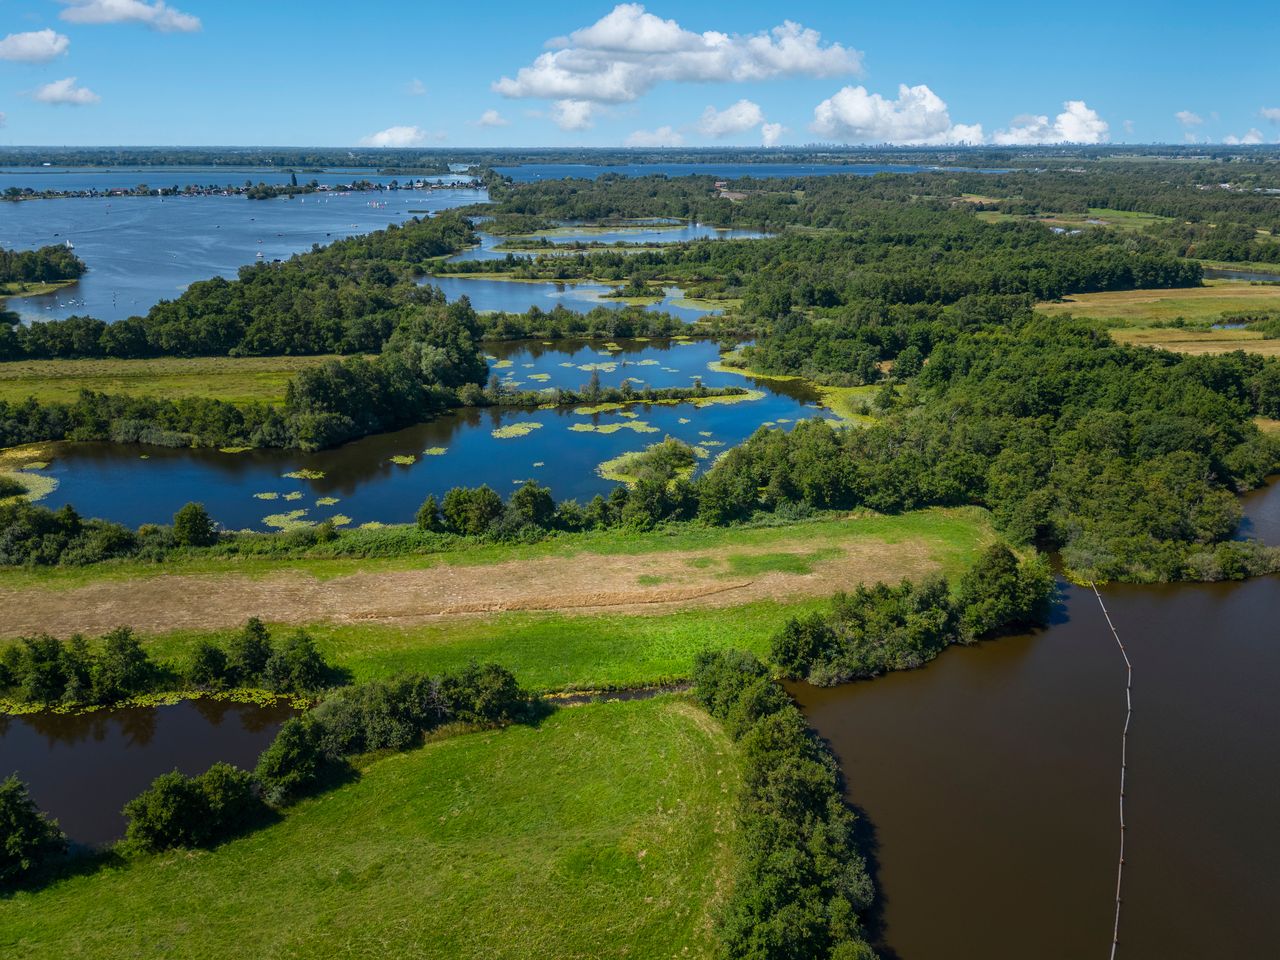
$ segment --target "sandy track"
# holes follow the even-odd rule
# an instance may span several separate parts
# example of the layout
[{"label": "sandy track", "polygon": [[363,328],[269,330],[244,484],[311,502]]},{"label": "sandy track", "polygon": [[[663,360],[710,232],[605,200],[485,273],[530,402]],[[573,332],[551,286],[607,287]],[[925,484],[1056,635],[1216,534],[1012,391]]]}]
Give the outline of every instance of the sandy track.
[{"label": "sandy track", "polygon": [[810,555],[819,544],[778,542],[765,548],[740,548],[631,555],[584,554],[474,566],[434,565],[418,569],[364,572],[322,580],[305,573],[286,570],[256,578],[236,574],[166,575],[130,581],[106,581],[69,589],[0,589],[0,636],[11,637],[43,632],[64,636],[76,632],[96,635],[125,624],[147,634],[187,629],[212,630],[236,626],[252,615],[274,622],[305,624],[319,622],[409,624],[507,611],[664,612],[679,608],[736,605],[758,600],[829,594],[872,579],[892,581],[938,569],[924,542],[889,544],[872,539],[850,544],[831,544],[840,554],[812,563],[809,573],[770,572],[748,576],[731,574],[724,559],[730,555],[793,553]]}]

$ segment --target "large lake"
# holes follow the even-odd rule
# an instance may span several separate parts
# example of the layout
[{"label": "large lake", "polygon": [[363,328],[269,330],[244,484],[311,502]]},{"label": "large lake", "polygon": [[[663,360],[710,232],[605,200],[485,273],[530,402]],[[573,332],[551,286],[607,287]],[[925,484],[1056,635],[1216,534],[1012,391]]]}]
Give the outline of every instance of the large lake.
[{"label": "large lake", "polygon": [[190,283],[214,276],[234,277],[241,266],[255,262],[260,252],[264,260],[285,259],[295,253],[351,235],[368,233],[408,219],[420,210],[434,212],[486,200],[486,192],[469,189],[312,195],[259,201],[237,196],[75,198],[4,203],[0,208],[0,246],[22,249],[70,241],[89,269],[77,283],[47,296],[9,298],[8,307],[27,320],[60,319],[72,315],[87,315],[110,321],[144,313],[159,300],[177,298]]},{"label": "large lake", "polygon": [[0,193],[11,187],[28,188],[38,191],[68,191],[133,189],[143,184],[153,189],[194,186],[241,187],[247,182],[280,185],[289,184],[294,176],[301,185],[314,180],[327,187],[362,180],[385,185],[395,181],[402,183],[418,180],[437,183],[465,181],[471,178],[463,174],[425,175],[407,173],[382,174],[368,168],[326,168],[322,170],[283,169],[242,166],[122,166],[100,168],[24,166],[0,167]]},{"label": "large lake", "polygon": [[[47,473],[60,481],[57,490],[42,502],[53,508],[70,502],[85,516],[102,517],[129,524],[167,522],[178,508],[190,500],[203,502],[215,518],[231,529],[266,529],[283,515],[311,523],[338,516],[353,523],[410,521],[428,493],[439,497],[452,486],[486,483],[505,496],[527,478],[549,486],[557,498],[607,495],[615,484],[596,473],[599,463],[673,435],[702,449],[704,465],[766,423],[784,425],[823,413],[802,384],[761,381],[707,369],[721,354],[717,344],[709,340],[636,342],[616,341],[490,344],[492,373],[515,389],[580,388],[598,371],[603,386],[619,386],[628,378],[637,389],[692,385],[697,378],[709,386],[741,386],[756,389],[749,400],[733,403],[634,404],[624,411],[585,413],[571,406],[551,409],[473,408],[453,412],[433,421],[309,455],[296,451],[256,450],[237,454],[98,442],[59,444]],[[290,479],[283,475],[303,470],[323,473],[319,479]],[[512,426],[527,432],[516,437],[493,434]]]},{"label": "large lake", "polygon": [[[1118,799],[1121,728],[1124,722],[1124,664],[1092,591],[1067,586],[1054,624],[1042,632],[949,651],[924,669],[833,689],[793,688],[811,722],[836,751],[847,779],[848,794],[874,829],[888,956],[908,960],[1068,960],[1109,955],[1119,839]],[[1280,576],[1241,583],[1102,587],[1106,605],[1134,664],[1134,717],[1128,745],[1127,840],[1119,955],[1129,960],[1224,957],[1259,960],[1275,957],[1280,935],[1280,818],[1280,779],[1276,740],[1280,725]],[[1245,499],[1251,534],[1280,543],[1280,483]]]}]

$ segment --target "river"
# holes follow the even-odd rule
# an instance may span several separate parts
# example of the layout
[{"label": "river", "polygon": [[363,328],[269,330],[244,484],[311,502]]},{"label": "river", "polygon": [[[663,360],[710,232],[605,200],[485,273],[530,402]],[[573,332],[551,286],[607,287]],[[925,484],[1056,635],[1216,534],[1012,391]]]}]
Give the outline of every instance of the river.
[{"label": "river", "polygon": [[[832,689],[792,688],[815,729],[833,746],[846,776],[849,796],[873,830],[886,955],[904,960],[1072,960],[1109,954],[1117,860],[1120,735],[1124,719],[1124,664],[1091,590],[1067,586],[1052,626],[1040,632],[948,651],[924,669]],[[1274,899],[1280,886],[1280,782],[1275,739],[1280,726],[1280,637],[1280,576],[1239,583],[1103,587],[1104,600],[1134,664],[1134,721],[1129,740],[1126,865],[1119,955],[1127,960],[1223,957],[1253,960],[1275,957],[1280,925]],[[1280,483],[1245,498],[1253,535],[1280,543]]]}]

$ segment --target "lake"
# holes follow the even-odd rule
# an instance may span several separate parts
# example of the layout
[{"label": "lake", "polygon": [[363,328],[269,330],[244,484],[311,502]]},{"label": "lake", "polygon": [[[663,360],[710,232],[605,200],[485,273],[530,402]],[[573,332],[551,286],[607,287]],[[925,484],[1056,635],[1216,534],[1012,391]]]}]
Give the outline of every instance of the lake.
[{"label": "lake", "polygon": [[[582,414],[570,406],[551,409],[471,408],[451,412],[431,422],[311,454],[296,451],[258,450],[238,454],[99,442],[59,444],[48,472],[60,485],[42,504],[54,508],[70,502],[84,516],[105,518],[132,525],[168,521],[179,507],[191,500],[203,502],[215,518],[230,529],[265,529],[293,518],[315,523],[334,516],[354,523],[408,523],[427,494],[441,495],[453,486],[487,484],[505,496],[527,478],[549,486],[557,497],[585,500],[616,485],[596,474],[599,463],[673,435],[703,449],[704,464],[766,423],[786,424],[823,413],[803,384],[765,381],[707,369],[720,355],[718,344],[709,340],[686,341],[619,341],[608,348],[604,341],[489,344],[492,371],[515,389],[581,388],[597,369],[604,387],[619,386],[626,377],[638,387],[690,386],[699,377],[706,385],[755,387],[754,399],[733,403],[632,405],[625,413]],[[301,470],[323,472],[321,479],[289,479],[283,475]],[[494,430],[512,426],[529,431],[522,436],[494,437]],[[605,432],[581,430],[584,425],[604,428]]]},{"label": "lake", "polygon": [[[619,310],[628,305],[625,299],[605,296],[617,288],[606,284],[590,282],[530,281],[468,277],[432,276],[422,282],[438,287],[451,302],[467,295],[476,311],[525,312],[534,306],[548,311],[559,305],[578,312],[586,312],[598,306]],[[716,311],[713,307],[693,305],[684,300],[683,292],[679,287],[665,287],[663,297],[646,303],[646,309],[667,313],[692,321]]]},{"label": "lake", "polygon": [[327,194],[257,201],[235,196],[76,198],[9,203],[0,208],[0,247],[29,248],[71,241],[89,269],[77,283],[47,296],[10,298],[7,306],[27,320],[60,319],[77,313],[111,321],[146,313],[158,300],[177,298],[190,283],[214,276],[234,277],[241,266],[254,262],[259,252],[267,262],[348,236],[367,233],[409,219],[417,211],[438,211],[486,200],[485,191],[465,189],[380,193]]},{"label": "lake", "polygon": [[176,768],[188,775],[203,773],[213,762],[224,761],[250,770],[293,710],[286,706],[260,706],[200,699],[162,707],[106,710],[82,715],[37,714],[13,717],[0,715],[0,746],[3,752],[0,777],[15,773],[28,784],[33,801],[56,820],[74,843],[98,846],[122,837],[126,823],[121,811],[125,803],[146,789],[155,777]]},{"label": "lake", "polygon": [[[1117,860],[1120,732],[1124,721],[1124,664],[1091,590],[1066,586],[1057,618],[1046,631],[950,650],[924,669],[831,689],[792,687],[814,727],[834,747],[846,776],[849,796],[873,826],[888,956],[908,960],[1067,960],[1106,955],[1110,948]],[[1134,718],[1128,746],[1127,841],[1119,954],[1127,960],[1216,957],[1251,960],[1275,957],[1280,928],[1275,898],[1280,882],[1280,770],[1275,762],[1280,716],[1279,576],[1242,583],[1103,587],[1104,599],[1134,666]],[[1245,498],[1253,534],[1280,543],[1280,483]]]},{"label": "lake", "polygon": [[[135,188],[144,184],[153,189],[217,186],[241,187],[247,181],[277,185],[288,185],[296,171],[289,169],[275,169],[247,166],[133,166],[123,165],[107,168],[22,166],[0,167],[0,193],[11,187],[28,188],[38,191],[105,191]],[[332,186],[362,180],[385,185],[395,181],[402,183],[418,180],[437,183],[466,181],[471,178],[464,174],[427,175],[403,173],[383,174],[369,168],[339,167],[313,171],[296,169],[297,183],[306,184],[314,180],[323,185]]]}]

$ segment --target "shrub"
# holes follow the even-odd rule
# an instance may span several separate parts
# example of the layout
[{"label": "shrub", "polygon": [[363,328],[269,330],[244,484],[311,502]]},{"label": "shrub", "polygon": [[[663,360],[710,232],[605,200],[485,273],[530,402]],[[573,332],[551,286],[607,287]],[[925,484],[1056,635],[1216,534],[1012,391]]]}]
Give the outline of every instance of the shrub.
[{"label": "shrub", "polygon": [[455,487],[446,492],[442,505],[442,512],[445,525],[449,531],[463,535],[478,536],[484,535],[503,513],[504,507],[501,497],[486,484],[474,489]]},{"label": "shrub", "polygon": [[170,849],[209,846],[242,831],[263,813],[264,808],[255,791],[253,778],[246,772],[224,763],[216,763],[203,774],[190,778],[175,770],[156,778],[150,788],[124,805],[124,814],[129,820],[124,841],[126,849],[142,852],[158,852]]},{"label": "shrub", "polygon": [[173,534],[175,543],[179,546],[203,547],[212,545],[218,541],[216,526],[202,504],[189,501],[173,517]]},{"label": "shrub", "polygon": [[156,669],[135,635],[129,628],[122,627],[104,636],[100,652],[96,658],[92,675],[93,699],[100,704],[123,699],[147,691],[156,675]]},{"label": "shrub", "polygon": [[312,725],[303,719],[295,717],[285,722],[275,738],[259,758],[254,774],[261,785],[266,801],[277,806],[300,796],[316,783],[322,768],[322,757]]},{"label": "shrub", "polygon": [[42,814],[31,799],[26,785],[15,776],[10,776],[0,783],[0,887],[7,886],[26,878],[66,850],[66,838],[56,824]]},{"label": "shrub", "polygon": [[253,617],[248,620],[243,628],[230,639],[227,651],[227,666],[237,683],[246,684],[260,680],[272,652],[268,631],[260,619]]},{"label": "shrub", "polygon": [[217,689],[225,686],[229,675],[227,655],[221,648],[207,640],[202,640],[197,643],[192,655],[192,660],[187,672],[187,680],[195,686],[208,689]]},{"label": "shrub", "polygon": [[329,668],[317,650],[313,641],[304,631],[298,630],[275,647],[264,665],[262,677],[265,686],[270,690],[281,693],[301,693],[317,689],[324,685]]},{"label": "shrub", "polygon": [[443,529],[441,521],[439,508],[435,495],[429,495],[419,508],[415,516],[415,523],[419,530],[430,532],[436,532]]}]

